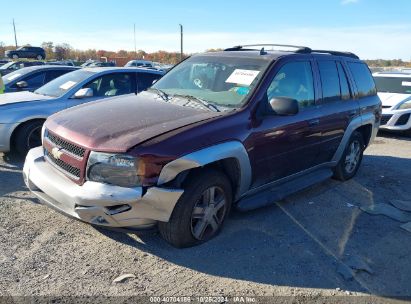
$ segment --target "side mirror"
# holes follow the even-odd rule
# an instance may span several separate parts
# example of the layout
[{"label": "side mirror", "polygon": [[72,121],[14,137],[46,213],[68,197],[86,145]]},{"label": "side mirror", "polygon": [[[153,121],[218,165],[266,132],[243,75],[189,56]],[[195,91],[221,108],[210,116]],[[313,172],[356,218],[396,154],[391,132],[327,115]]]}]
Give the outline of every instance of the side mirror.
[{"label": "side mirror", "polygon": [[295,115],[299,112],[299,108],[298,101],[294,99],[285,97],[274,97],[276,98],[272,98],[269,102],[272,109],[277,115],[285,115],[283,116]]},{"label": "side mirror", "polygon": [[93,97],[93,90],[90,88],[83,88],[79,90],[74,94],[74,98],[79,99],[90,97]]},{"label": "side mirror", "polygon": [[17,87],[22,89],[28,87],[28,83],[25,81],[20,81],[16,83],[16,85]]}]

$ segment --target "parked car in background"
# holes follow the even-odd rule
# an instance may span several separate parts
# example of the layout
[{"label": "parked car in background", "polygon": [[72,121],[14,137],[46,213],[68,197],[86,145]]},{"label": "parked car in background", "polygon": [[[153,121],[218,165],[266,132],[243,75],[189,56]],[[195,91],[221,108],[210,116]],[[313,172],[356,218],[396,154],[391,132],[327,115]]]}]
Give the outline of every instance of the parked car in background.
[{"label": "parked car in background", "polygon": [[146,67],[150,68],[154,67],[154,66],[152,61],[142,60],[131,60],[125,64],[125,67]]},{"label": "parked car in background", "polygon": [[44,62],[40,61],[12,61],[5,64],[0,67],[0,74],[3,76],[8,74],[12,72],[20,69],[26,67],[42,65],[44,65]]},{"label": "parked car in background", "polygon": [[91,63],[86,66],[90,68],[95,67],[115,67],[116,65],[116,63],[112,61],[105,62],[99,61],[95,61]]},{"label": "parked car in background", "polygon": [[411,71],[409,72],[382,72],[374,73],[373,76],[377,86],[378,94],[382,102],[382,116],[380,129],[394,131],[402,131],[411,136]]},{"label": "parked car in background", "polygon": [[20,69],[10,73],[2,77],[5,87],[5,92],[7,93],[11,92],[26,91],[33,91],[39,88],[50,81],[67,73],[75,70],[79,68],[68,66],[62,66],[43,65],[39,66],[34,66]]},{"label": "parked car in background", "polygon": [[44,49],[40,47],[27,46],[23,46],[14,50],[9,50],[5,52],[6,57],[14,59],[25,58],[30,58],[39,60],[43,60],[46,59],[46,54]]},{"label": "parked car in background", "polygon": [[40,200],[63,213],[94,225],[110,227],[136,227],[145,228],[157,225],[163,238],[176,247],[192,246],[209,240],[219,232],[232,207],[248,210],[271,204],[290,194],[332,177],[343,181],[353,178],[360,166],[364,149],[372,142],[377,132],[381,115],[381,105],[370,70],[355,54],[342,52],[315,50],[305,47],[295,47],[293,52],[279,45],[268,46],[284,50],[266,51],[263,46],[238,46],[225,51],[194,55],[175,67],[149,89],[135,96],[122,96],[115,99],[77,107],[55,114],[45,122],[43,136],[43,146],[30,150],[23,169],[26,185]]},{"label": "parked car in background", "polygon": [[0,65],[3,65],[11,61],[7,59],[0,59]]},{"label": "parked car in background", "polygon": [[135,68],[84,68],[66,74],[51,81],[33,92],[25,92],[7,93],[0,95],[0,152],[7,152],[12,149],[23,155],[31,148],[41,145],[40,130],[45,120],[49,115],[67,108],[88,102],[115,96],[127,94],[135,94],[150,87],[154,80],[158,79],[164,74],[161,72]]},{"label": "parked car in background", "polygon": [[48,61],[44,63],[47,65],[54,65],[71,66],[75,66],[75,65],[72,60],[63,60],[61,61]]}]

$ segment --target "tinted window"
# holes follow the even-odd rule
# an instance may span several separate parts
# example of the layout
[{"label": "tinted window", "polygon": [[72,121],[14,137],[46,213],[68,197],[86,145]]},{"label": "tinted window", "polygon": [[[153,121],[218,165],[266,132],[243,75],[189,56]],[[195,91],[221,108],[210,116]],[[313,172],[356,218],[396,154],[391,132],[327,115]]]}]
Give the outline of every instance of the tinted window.
[{"label": "tinted window", "polygon": [[411,94],[411,78],[395,77],[381,77],[377,76],[379,77],[374,77],[378,92],[400,93],[407,94]]},{"label": "tinted window", "polygon": [[83,88],[91,88],[93,91],[93,96],[99,96],[97,97],[108,96],[114,96],[127,94],[134,93],[134,75],[130,73],[113,73],[111,74],[107,74],[97,78],[94,80],[83,86]]},{"label": "tinted window", "polygon": [[335,61],[319,61],[318,63],[320,74],[322,86],[323,96],[323,101],[328,102],[340,100],[340,82],[337,67]]},{"label": "tinted window", "polygon": [[154,80],[158,79],[162,76],[161,75],[149,73],[137,73],[137,84],[138,92],[139,92],[143,91],[152,86]]},{"label": "tinted window", "polygon": [[362,63],[358,63],[350,62],[348,64],[352,73],[359,93],[359,98],[363,97],[375,95],[377,91],[376,90],[375,84],[371,74],[366,64]]},{"label": "tinted window", "polygon": [[343,100],[347,100],[351,98],[351,94],[347,77],[345,72],[341,64],[342,63],[337,63],[338,71],[339,75],[341,92],[341,96]]},{"label": "tinted window", "polygon": [[36,88],[41,86],[44,84],[45,72],[40,72],[42,73],[36,73],[31,75],[24,79],[23,80],[27,82],[29,88],[30,87],[34,87]]},{"label": "tinted window", "polygon": [[275,97],[286,97],[295,99],[298,101],[300,108],[302,108],[314,105],[314,93],[312,69],[310,62],[292,62],[284,65],[275,76],[267,91],[267,96],[269,100]]}]

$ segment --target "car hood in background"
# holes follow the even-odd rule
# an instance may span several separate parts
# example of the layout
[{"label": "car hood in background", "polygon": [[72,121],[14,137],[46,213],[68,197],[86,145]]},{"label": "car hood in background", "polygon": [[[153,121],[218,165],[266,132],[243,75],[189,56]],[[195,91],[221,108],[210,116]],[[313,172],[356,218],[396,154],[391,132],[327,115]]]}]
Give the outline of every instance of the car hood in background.
[{"label": "car hood in background", "polygon": [[411,94],[392,93],[388,93],[380,92],[378,95],[384,107],[392,107],[406,100],[407,100],[411,99]]},{"label": "car hood in background", "polygon": [[221,115],[221,112],[214,112],[176,105],[158,100],[150,93],[141,93],[137,95],[129,95],[117,97],[75,107],[55,114],[46,121],[46,128],[64,138],[94,151],[111,152],[124,152],[141,143],[152,138],[176,129]]},{"label": "car hood in background", "polygon": [[34,101],[38,101],[42,100],[53,99],[53,97],[45,96],[46,95],[37,94],[30,92],[25,91],[23,92],[18,92],[1,94],[0,97],[0,107],[4,105],[11,104]]}]

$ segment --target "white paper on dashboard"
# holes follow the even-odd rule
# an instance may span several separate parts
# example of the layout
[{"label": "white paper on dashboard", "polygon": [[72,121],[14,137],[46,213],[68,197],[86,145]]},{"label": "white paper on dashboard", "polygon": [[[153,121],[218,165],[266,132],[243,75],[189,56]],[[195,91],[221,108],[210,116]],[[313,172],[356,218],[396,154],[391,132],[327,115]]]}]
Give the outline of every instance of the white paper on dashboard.
[{"label": "white paper on dashboard", "polygon": [[225,82],[228,83],[233,83],[238,84],[245,85],[249,86],[257,76],[258,75],[260,71],[252,70],[235,69]]},{"label": "white paper on dashboard", "polygon": [[411,86],[411,82],[407,81],[402,81],[402,86]]},{"label": "white paper on dashboard", "polygon": [[62,84],[59,88],[63,90],[67,90],[71,88],[72,87],[77,84],[77,82],[71,81],[67,81],[66,83]]}]

